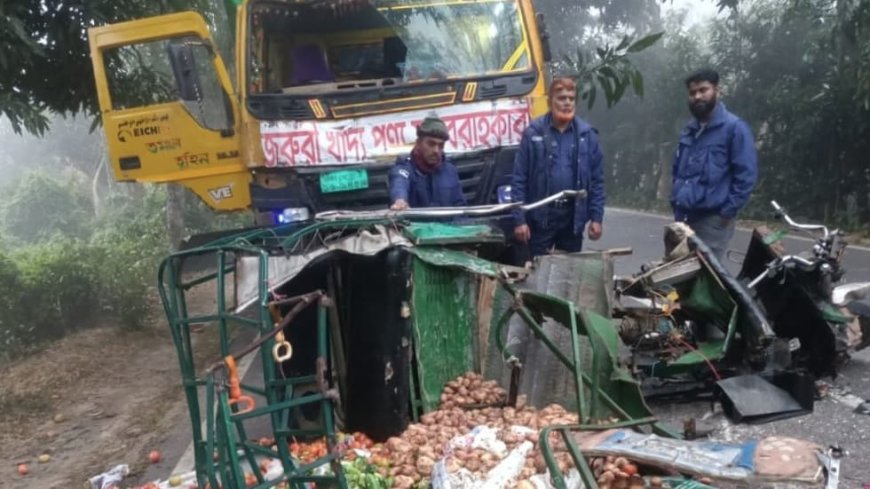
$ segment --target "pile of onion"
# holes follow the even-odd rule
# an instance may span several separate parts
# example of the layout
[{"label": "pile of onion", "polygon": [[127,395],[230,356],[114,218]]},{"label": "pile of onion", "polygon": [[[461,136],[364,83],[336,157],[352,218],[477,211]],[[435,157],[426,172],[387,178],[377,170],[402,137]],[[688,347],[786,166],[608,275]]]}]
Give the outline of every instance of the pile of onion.
[{"label": "pile of onion", "polygon": [[[539,410],[526,405],[525,396],[519,396],[516,407],[492,407],[504,404],[508,394],[494,381],[486,381],[477,373],[468,373],[446,384],[443,390],[439,409],[422,416],[419,423],[411,424],[401,436],[390,438],[384,445],[375,445],[372,449],[373,454],[387,457],[391,462],[390,472],[396,489],[408,489],[431,476],[435,463],[446,455],[445,451],[453,438],[464,435],[477,426],[485,425],[498,431],[498,438],[505,443],[509,452],[527,440],[534,445],[518,478],[517,487],[521,489],[531,489],[535,486],[528,480],[536,474],[545,474],[548,468],[538,446],[539,430],[550,425],[578,424],[578,416],[555,403]],[[622,458],[612,459],[602,458],[589,461],[602,489],[631,489],[643,487],[643,481],[638,474],[637,466]],[[502,460],[496,455],[484,449],[454,449],[445,460],[447,472],[452,473],[465,469],[481,479]],[[550,443],[558,469],[564,474],[574,467],[573,461],[560,435],[552,433]],[[522,434],[511,430],[515,426],[529,428]]]}]

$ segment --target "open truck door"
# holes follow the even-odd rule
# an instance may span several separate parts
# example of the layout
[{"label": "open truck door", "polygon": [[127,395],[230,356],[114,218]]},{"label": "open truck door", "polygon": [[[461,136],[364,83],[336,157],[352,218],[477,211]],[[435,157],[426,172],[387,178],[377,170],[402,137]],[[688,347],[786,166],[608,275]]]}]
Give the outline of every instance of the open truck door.
[{"label": "open truck door", "polygon": [[191,11],[89,29],[90,49],[103,125],[115,176],[120,181],[157,182],[178,182],[191,189],[210,206],[219,210],[246,209],[250,203],[249,183],[251,176],[240,155],[239,108],[229,76],[212,40],[207,25],[201,16]]}]

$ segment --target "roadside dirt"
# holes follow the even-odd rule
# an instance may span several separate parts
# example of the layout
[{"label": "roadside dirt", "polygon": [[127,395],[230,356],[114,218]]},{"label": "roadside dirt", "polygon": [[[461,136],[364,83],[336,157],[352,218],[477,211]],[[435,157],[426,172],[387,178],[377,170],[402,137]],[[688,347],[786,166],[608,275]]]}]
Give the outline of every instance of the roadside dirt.
[{"label": "roadside dirt", "polygon": [[[160,305],[155,303],[154,312],[144,328],[132,331],[110,323],[77,332],[50,344],[42,351],[8,365],[0,365],[0,488],[83,488],[87,479],[123,462],[130,465],[132,481],[149,464],[148,453],[159,446],[156,442],[170,430],[177,429],[179,420],[187,420],[187,409],[182,390],[176,351]],[[194,342],[198,357],[213,359],[217,351],[217,336],[195,334]],[[214,294],[202,288],[189,299],[192,308],[214,305]],[[17,470],[20,463],[28,464],[29,474],[21,477]],[[49,454],[49,462],[39,463],[39,456]]]}]

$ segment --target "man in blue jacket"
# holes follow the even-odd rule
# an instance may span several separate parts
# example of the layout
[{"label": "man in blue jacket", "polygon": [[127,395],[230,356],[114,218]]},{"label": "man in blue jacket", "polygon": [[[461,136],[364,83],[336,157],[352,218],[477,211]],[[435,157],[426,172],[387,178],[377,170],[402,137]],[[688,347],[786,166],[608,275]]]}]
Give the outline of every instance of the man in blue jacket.
[{"label": "man in blue jacket", "polygon": [[735,219],[738,213],[746,204],[757,181],[757,159],[752,132],[746,122],[728,111],[719,99],[719,74],[713,70],[705,69],[692,74],[685,80],[689,98],[689,107],[694,119],[687,124],[680,136],[673,163],[673,183],[670,201],[676,220],[686,222],[721,261],[735,230]]},{"label": "man in blue jacket", "polygon": [[605,199],[602,163],[603,157],[599,147],[597,131],[576,115],[576,84],[569,78],[557,78],[550,84],[550,112],[532,122],[524,132],[515,161],[510,195],[514,202],[532,202],[565,190],[587,190],[587,199],[566,199],[526,212],[518,210],[514,213],[515,224],[514,236],[520,242],[529,244],[529,251],[533,257],[548,253],[554,249],[570,252],[579,252],[582,247],[584,229],[591,240],[601,238]]},{"label": "man in blue jacket", "polygon": [[445,123],[437,117],[426,117],[417,128],[417,140],[410,155],[399,157],[389,175],[390,209],[397,210],[420,207],[446,207],[466,205],[456,167],[446,159],[444,151],[445,143],[450,139]]}]

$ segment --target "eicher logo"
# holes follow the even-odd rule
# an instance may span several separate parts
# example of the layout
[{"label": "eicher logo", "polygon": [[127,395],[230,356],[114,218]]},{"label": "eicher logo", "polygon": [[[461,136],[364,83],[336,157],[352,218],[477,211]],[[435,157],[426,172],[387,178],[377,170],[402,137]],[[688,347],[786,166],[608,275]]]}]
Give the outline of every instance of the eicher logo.
[{"label": "eicher logo", "polygon": [[210,196],[215,202],[219,202],[223,200],[228,199],[233,197],[232,190],[232,185],[225,185],[225,186],[214,188],[208,190]]},{"label": "eicher logo", "polygon": [[163,135],[169,135],[171,131],[168,125],[170,117],[168,113],[159,113],[159,114],[121,121],[118,126],[117,139],[121,142],[126,142],[131,138],[136,138]]}]

